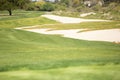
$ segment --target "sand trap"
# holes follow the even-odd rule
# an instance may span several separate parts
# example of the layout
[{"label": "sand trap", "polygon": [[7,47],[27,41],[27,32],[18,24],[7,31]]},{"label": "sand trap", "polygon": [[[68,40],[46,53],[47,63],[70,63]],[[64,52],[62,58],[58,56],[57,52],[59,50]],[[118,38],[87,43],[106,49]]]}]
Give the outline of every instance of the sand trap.
[{"label": "sand trap", "polygon": [[87,13],[80,14],[80,17],[85,17],[91,15],[95,15],[97,13],[91,12]]},{"label": "sand trap", "polygon": [[42,17],[45,17],[50,19],[55,20],[62,23],[75,23],[88,22],[96,22],[105,21],[109,21],[107,20],[94,19],[85,19],[79,18],[65,17],[53,15],[42,15]]},{"label": "sand trap", "polygon": [[[80,39],[94,41],[101,41],[116,42],[120,42],[120,29],[112,29],[104,30],[88,31],[84,32],[82,31],[86,29],[78,29],[62,30],[52,30],[52,31],[49,29],[40,29],[35,26],[30,26],[32,27],[25,27],[17,28],[15,29],[20,29],[29,31],[43,34],[47,34],[56,35],[56,34],[61,35],[64,37],[78,39]],[[108,20],[104,20],[88,19],[74,18],[68,17],[64,17],[53,15],[41,15],[44,17],[58,21],[62,23],[75,23],[86,22],[90,22],[95,21],[93,22],[102,21],[106,21]]]},{"label": "sand trap", "polygon": [[63,36],[64,37],[76,39],[88,40],[93,41],[101,41],[116,42],[120,42],[120,29],[113,29],[101,30],[89,31],[83,32],[79,32],[84,30],[86,29],[77,29],[63,30],[56,30],[50,31],[50,29],[25,29],[28,31],[39,33],[44,34],[48,34],[53,35],[58,34]]}]

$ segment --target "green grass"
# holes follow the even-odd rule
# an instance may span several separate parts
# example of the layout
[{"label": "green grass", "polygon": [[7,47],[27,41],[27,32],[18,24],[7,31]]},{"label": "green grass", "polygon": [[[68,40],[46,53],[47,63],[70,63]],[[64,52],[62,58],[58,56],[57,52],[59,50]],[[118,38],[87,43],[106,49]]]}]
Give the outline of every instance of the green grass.
[{"label": "green grass", "polygon": [[119,80],[120,78],[119,76],[120,72],[120,68],[119,68],[120,66],[115,66],[111,65],[113,66],[85,66],[75,67],[61,68],[57,69],[41,70],[36,70],[38,71],[34,70],[35,71],[27,70],[14,71],[4,72],[0,73],[0,79],[3,80],[9,80],[7,79],[12,80]]},{"label": "green grass", "polygon": [[11,16],[8,15],[8,11],[1,11],[0,14],[0,21],[11,20],[13,20],[25,18],[31,18],[38,17],[43,14],[44,14],[44,12],[38,11],[28,11],[18,10],[14,10],[12,13],[14,14]]},{"label": "green grass", "polygon": [[0,28],[14,28],[18,27],[31,26],[45,24],[53,24],[58,22],[51,20],[50,20],[43,17],[39,17],[43,14],[44,14],[44,12],[36,11],[13,11],[13,16],[8,16],[6,11],[4,11],[0,13]]},{"label": "green grass", "polygon": [[[43,28],[64,29],[75,29],[86,28],[92,30],[99,29],[103,29],[120,28],[120,26],[119,21],[109,22],[92,23],[70,24],[61,24],[51,20],[42,17],[38,17],[44,12],[32,12],[24,11],[18,12],[20,11],[15,11],[13,16],[6,16],[6,12],[1,12],[1,14],[5,14],[5,16],[0,16],[0,80],[120,80],[119,73],[120,75],[120,44],[111,43],[107,42],[93,41],[78,40],[76,39],[64,38],[60,36],[56,35],[46,35],[29,32],[21,30],[17,30],[13,29],[13,28],[25,26],[40,25],[39,27]],[[47,24],[43,26],[42,24]],[[53,25],[48,25],[51,24]]]},{"label": "green grass", "polygon": [[31,80],[29,79],[36,80],[64,80],[81,80],[79,79],[86,80],[119,80],[120,78],[119,76],[120,72],[120,45],[118,44],[111,43],[107,42],[100,42],[86,41],[71,39],[64,38],[59,36],[55,36],[43,35],[35,33],[18,30],[10,29],[0,29],[0,72],[0,79],[3,80]]},{"label": "green grass", "polygon": [[17,70],[17,69],[26,68],[34,70],[38,69],[44,69],[64,67],[72,66],[87,65],[97,65],[116,64],[114,65],[119,64],[120,58],[120,45],[118,44],[103,42],[94,42],[71,39],[64,38],[57,36],[53,36],[37,34],[35,33],[17,30],[9,29],[1,29],[0,32],[0,43],[1,41],[0,48],[0,71]]},{"label": "green grass", "polygon": [[67,29],[82,29],[95,30],[109,29],[111,29],[115,28],[113,29],[118,28],[116,29],[120,28],[120,21],[111,21],[109,22],[86,22],[74,24],[60,24],[46,25],[41,25],[37,27],[42,28],[46,28],[59,29],[64,29],[62,30]]}]

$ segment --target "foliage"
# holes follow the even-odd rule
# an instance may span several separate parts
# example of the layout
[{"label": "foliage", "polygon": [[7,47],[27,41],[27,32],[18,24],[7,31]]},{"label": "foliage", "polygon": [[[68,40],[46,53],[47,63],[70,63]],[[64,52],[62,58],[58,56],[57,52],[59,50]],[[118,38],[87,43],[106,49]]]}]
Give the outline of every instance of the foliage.
[{"label": "foliage", "polygon": [[73,7],[77,7],[81,4],[80,0],[73,0]]},{"label": "foliage", "polygon": [[120,6],[119,1],[117,0],[113,0],[105,1],[105,4],[102,6],[98,4],[94,5],[90,7],[85,6],[82,2],[82,0],[77,1],[79,0],[60,0],[62,1],[58,4],[62,7],[57,6],[55,10],[58,10],[58,12],[54,12],[55,14],[67,16],[80,17],[79,15],[82,13],[84,13],[95,12],[96,14],[97,15],[92,15],[85,17],[88,18],[86,17],[91,18],[99,18],[113,20],[120,20],[120,15],[119,17],[120,13],[120,8],[119,10]]},{"label": "foliage", "polygon": [[9,11],[9,15],[12,15],[12,10],[19,7],[19,8],[23,8],[25,5],[25,4],[29,2],[29,0],[0,0],[0,10],[8,10]]},{"label": "foliage", "polygon": [[109,3],[113,2],[120,3],[120,0],[104,0],[106,4]]},{"label": "foliage", "polygon": [[47,3],[45,1],[41,0],[42,1],[35,2],[35,7],[38,8],[39,11],[44,9],[43,8],[43,6]]},{"label": "foliage", "polygon": [[36,10],[35,3],[31,2],[33,3],[29,3],[26,8],[25,10],[30,11],[35,11]]},{"label": "foliage", "polygon": [[101,12],[103,12],[103,16],[107,18],[106,19],[116,20],[120,20],[120,15],[119,17],[120,13],[120,4],[118,3],[113,2],[111,3],[106,6],[102,8],[101,7]]},{"label": "foliage", "polygon": [[55,4],[49,2],[39,1],[37,2],[32,2],[30,6],[29,4],[28,7],[26,10],[41,11],[54,11],[55,9]]},{"label": "foliage", "polygon": [[62,3],[64,4],[54,4],[55,8],[55,11],[66,11],[67,9],[66,4]]},{"label": "foliage", "polygon": [[55,6],[51,3],[47,3],[43,5],[41,10],[44,11],[51,11],[55,10]]},{"label": "foliage", "polygon": [[60,3],[61,4],[65,4],[68,8],[69,6],[69,0],[61,0]]}]

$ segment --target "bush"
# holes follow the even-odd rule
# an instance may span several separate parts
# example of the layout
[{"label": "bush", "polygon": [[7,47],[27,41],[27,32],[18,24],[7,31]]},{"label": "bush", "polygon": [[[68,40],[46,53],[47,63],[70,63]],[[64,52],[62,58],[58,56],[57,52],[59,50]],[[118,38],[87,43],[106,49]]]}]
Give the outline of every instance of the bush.
[{"label": "bush", "polygon": [[67,10],[67,6],[64,4],[59,5],[61,4],[55,4],[55,10],[60,11],[60,10],[65,11]]},{"label": "bush", "polygon": [[77,11],[82,13],[91,12],[92,12],[92,9],[88,7],[85,6],[85,5],[81,5],[75,9],[77,10]]},{"label": "bush", "polygon": [[41,0],[42,1],[35,2],[35,6],[39,12],[41,9],[42,11],[44,4],[45,6],[46,2]]},{"label": "bush", "polygon": [[36,2],[34,3],[35,2],[28,4],[27,8],[26,9],[26,10],[31,11],[54,11],[55,9],[55,5],[53,3],[43,2]]},{"label": "bush", "polygon": [[96,5],[92,7],[92,10],[96,12],[101,12],[102,10],[102,6],[98,5]]},{"label": "bush", "polygon": [[[116,20],[120,20],[120,4],[114,2],[110,3],[107,7],[106,5],[103,9],[103,13],[105,14],[104,17],[108,18],[106,19]],[[108,15],[107,16],[107,14],[108,14]]]},{"label": "bush", "polygon": [[34,3],[31,3],[27,5],[26,10],[30,11],[34,11],[35,9],[36,8]]},{"label": "bush", "polygon": [[54,11],[55,10],[55,6],[51,3],[45,3],[42,7],[42,9],[40,10],[45,11]]}]

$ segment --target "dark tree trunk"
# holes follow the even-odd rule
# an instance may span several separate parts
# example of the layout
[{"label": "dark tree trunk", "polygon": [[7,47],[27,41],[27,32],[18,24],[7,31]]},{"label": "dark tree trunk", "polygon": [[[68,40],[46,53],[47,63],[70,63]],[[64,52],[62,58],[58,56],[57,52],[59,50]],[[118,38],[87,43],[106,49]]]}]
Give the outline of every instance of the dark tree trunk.
[{"label": "dark tree trunk", "polygon": [[10,9],[8,9],[9,14],[11,17],[12,13],[12,10]]}]

